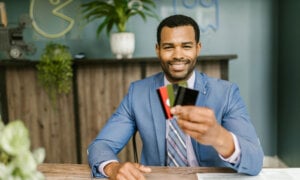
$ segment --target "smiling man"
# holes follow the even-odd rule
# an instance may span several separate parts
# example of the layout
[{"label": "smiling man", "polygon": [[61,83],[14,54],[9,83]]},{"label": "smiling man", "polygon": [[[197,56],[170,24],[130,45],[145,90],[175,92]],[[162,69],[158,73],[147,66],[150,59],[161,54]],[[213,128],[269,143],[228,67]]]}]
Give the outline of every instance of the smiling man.
[{"label": "smiling man", "polygon": [[197,58],[200,52],[201,46],[199,42],[199,34],[196,36],[194,32],[198,30],[197,25],[195,30],[194,30],[193,26],[189,25],[178,26],[173,27],[163,26],[165,24],[161,24],[158,28],[158,42],[156,46],[156,52],[161,62],[161,66],[166,76],[167,80],[171,82],[171,83],[175,83],[181,81],[188,80],[192,74],[194,70],[196,64]]},{"label": "smiling man", "polygon": [[[263,152],[254,128],[252,124],[245,105],[240,95],[237,85],[220,79],[211,78],[204,74],[195,70],[196,62],[201,50],[199,26],[192,18],[182,15],[174,15],[164,19],[158,26],[156,50],[163,71],[148,78],[131,83],[127,94],[116,111],[89,147],[88,152],[89,163],[95,177],[108,177],[112,179],[145,179],[144,174],[152,171],[148,166],[195,166],[218,167],[230,167],[238,172],[256,176],[262,168]],[[159,87],[169,84],[176,84],[185,80],[188,87],[199,91],[195,106],[175,106],[171,110],[175,124],[170,125],[171,120],[166,120],[156,91]],[[117,155],[136,131],[139,131],[143,144],[140,163],[124,162],[119,162]],[[169,152],[169,140],[168,133],[175,127],[177,134],[182,134],[181,141],[184,148],[174,150],[178,153]],[[177,153],[182,163],[177,163],[176,157]]]}]

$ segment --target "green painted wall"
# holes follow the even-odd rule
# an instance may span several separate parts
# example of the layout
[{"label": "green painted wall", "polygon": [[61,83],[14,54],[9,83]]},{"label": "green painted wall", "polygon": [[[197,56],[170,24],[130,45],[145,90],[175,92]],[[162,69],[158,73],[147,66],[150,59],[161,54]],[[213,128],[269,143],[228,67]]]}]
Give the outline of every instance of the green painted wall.
[{"label": "green painted wall", "polygon": [[280,9],[279,18],[279,55],[278,78],[278,96],[279,94],[278,103],[278,154],[281,159],[290,166],[300,166],[300,145],[299,141],[300,135],[300,55],[300,44],[299,46],[300,38],[300,0],[282,0],[279,4]]}]

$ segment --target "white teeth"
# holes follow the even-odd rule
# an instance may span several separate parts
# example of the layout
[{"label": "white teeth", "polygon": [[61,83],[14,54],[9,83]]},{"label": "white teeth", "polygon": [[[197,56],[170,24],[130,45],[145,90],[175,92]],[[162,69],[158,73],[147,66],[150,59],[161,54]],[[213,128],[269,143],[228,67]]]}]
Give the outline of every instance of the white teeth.
[{"label": "white teeth", "polygon": [[186,67],[186,66],[188,63],[188,62],[183,60],[181,61],[173,61],[169,62],[169,63],[171,70],[176,71],[184,71]]},{"label": "white teeth", "polygon": [[181,64],[183,63],[179,64],[175,64],[171,65],[174,70],[180,70],[184,69],[185,65],[186,64]]}]

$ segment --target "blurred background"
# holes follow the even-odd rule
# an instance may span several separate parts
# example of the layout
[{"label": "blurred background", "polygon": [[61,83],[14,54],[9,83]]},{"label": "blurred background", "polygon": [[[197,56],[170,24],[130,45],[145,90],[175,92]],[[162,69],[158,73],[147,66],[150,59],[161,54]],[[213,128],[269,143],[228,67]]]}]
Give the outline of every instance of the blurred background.
[{"label": "blurred background", "polygon": [[[185,0],[155,0],[157,13],[160,19],[175,13],[186,14],[196,19],[201,28],[202,55],[219,55],[236,54],[237,58],[229,62],[229,80],[238,84],[240,88],[241,94],[247,104],[250,115],[259,137],[266,156],[280,158],[287,166],[300,166],[300,145],[297,140],[300,136],[300,60],[299,56],[300,28],[300,1],[294,0]],[[48,42],[58,42],[68,46],[73,56],[79,53],[84,53],[88,59],[113,59],[114,55],[110,52],[109,37],[103,31],[98,38],[96,33],[97,21],[87,24],[82,18],[80,5],[89,0],[73,0],[60,11],[72,19],[74,23],[69,31],[57,38],[49,38],[42,35],[32,26],[29,15],[31,7],[34,12],[34,17],[47,34],[59,32],[69,27],[69,22],[59,20],[51,14],[52,6],[47,5],[47,1],[30,0],[1,0],[5,3],[7,18],[7,28],[13,28],[19,26],[20,21],[26,23],[23,33],[24,41],[35,49],[34,53],[24,55],[24,59],[32,61],[39,61],[43,49]],[[156,30],[159,20],[149,18],[144,22],[140,17],[134,17],[128,21],[128,31],[134,32],[136,41],[133,58],[155,57]],[[11,59],[3,50],[0,55],[1,60]],[[1,88],[5,87],[1,81]],[[66,2],[57,0],[57,3]]]}]

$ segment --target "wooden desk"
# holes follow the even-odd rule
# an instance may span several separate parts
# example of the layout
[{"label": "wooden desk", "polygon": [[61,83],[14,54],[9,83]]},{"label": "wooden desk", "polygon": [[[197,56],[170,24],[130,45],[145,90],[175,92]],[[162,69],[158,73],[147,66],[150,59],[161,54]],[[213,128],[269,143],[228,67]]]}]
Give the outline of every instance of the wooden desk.
[{"label": "wooden desk", "polygon": [[[204,179],[230,179],[234,180],[238,179],[243,180],[256,179],[254,180],[277,179],[283,180],[288,179],[300,179],[300,168],[263,168],[259,175],[253,177],[242,174],[237,173],[231,169],[225,168],[198,167],[194,168],[188,167],[189,168],[182,167],[178,168],[162,167],[155,166],[157,167],[152,167],[152,172],[145,175],[147,180],[197,180],[197,174]],[[96,180],[96,178],[91,178],[90,167],[86,164],[49,164],[45,163],[38,166],[38,170],[43,173],[47,180]],[[105,178],[99,178],[102,179],[107,179]]]},{"label": "wooden desk", "polygon": [[[216,168],[198,167],[194,168],[190,167],[188,168],[182,167],[178,168],[162,167],[152,167],[152,172],[146,175],[146,179],[153,180],[196,180],[197,178],[196,173],[213,173],[217,172],[226,173],[234,173],[233,169],[223,168]],[[92,180],[89,166],[86,164],[41,164],[38,168],[44,175],[47,180]],[[104,179],[106,178],[101,178]]]}]

